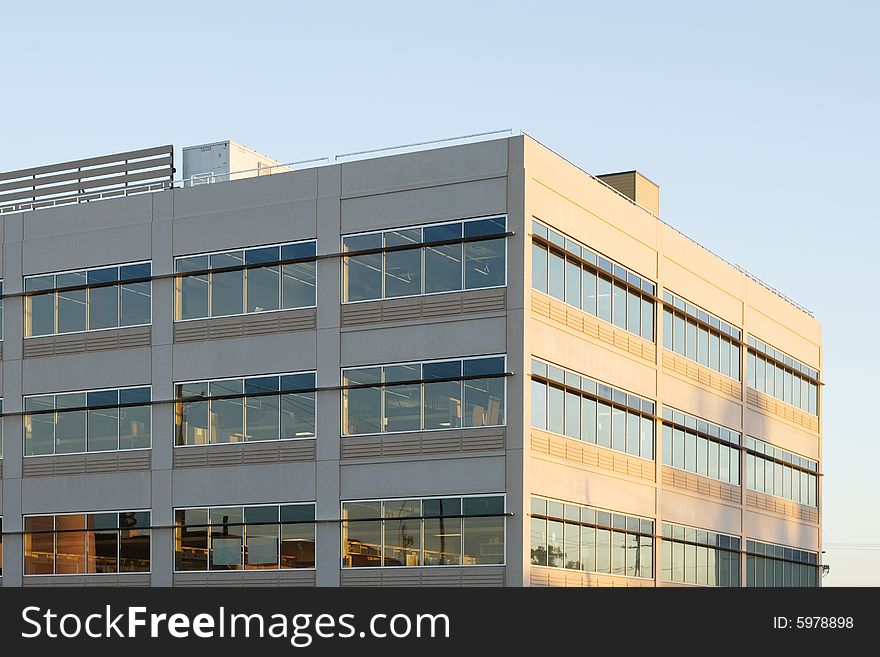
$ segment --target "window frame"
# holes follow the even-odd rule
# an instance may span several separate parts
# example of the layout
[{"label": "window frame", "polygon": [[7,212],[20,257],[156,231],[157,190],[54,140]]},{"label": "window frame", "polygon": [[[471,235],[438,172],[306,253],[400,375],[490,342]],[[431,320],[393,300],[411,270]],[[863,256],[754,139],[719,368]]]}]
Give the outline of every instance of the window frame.
[{"label": "window frame", "polygon": [[[543,294],[624,331],[640,339],[657,345],[657,313],[660,302],[657,283],[584,244],[579,240],[573,240],[533,215],[530,236],[532,245],[542,247],[547,254],[547,290],[541,290],[531,285],[531,290]],[[581,305],[574,305],[565,300],[567,289],[567,270],[571,262],[577,263],[580,269]],[[551,293],[550,259],[554,254],[562,259],[565,278],[561,284],[564,296],[558,297]],[[584,274],[587,270],[596,277],[596,313],[584,308]],[[599,310],[600,281],[603,276],[610,285],[610,317],[603,317]],[[645,314],[644,304],[649,299],[653,305],[650,326],[652,335],[650,340],[643,335],[642,319]],[[637,316],[630,321],[629,310],[635,296],[639,299]],[[548,230],[557,233],[565,241],[559,245],[544,234]],[[618,305],[614,300],[615,293],[623,293],[622,311],[617,310]],[[623,313],[623,325],[614,321],[618,311]],[[597,262],[583,255],[584,251],[594,255]],[[577,246],[579,253],[568,249],[570,244]],[[639,331],[633,331],[631,326],[634,321],[638,326]],[[536,225],[540,227],[541,232],[535,232]],[[531,276],[534,281],[534,266]]]},{"label": "window frame", "polygon": [[[283,281],[281,279],[282,258],[277,261],[250,265],[243,261],[241,267],[223,272],[228,273],[243,272],[242,287],[242,304],[243,312],[220,315],[211,315],[213,281],[210,277],[213,270],[210,266],[210,256],[231,254],[240,251],[245,261],[247,251],[278,247],[280,252],[281,247],[311,243],[315,243],[315,256],[310,256],[308,261],[303,258],[303,262],[316,262],[319,258],[317,251],[317,237],[292,241],[248,246],[172,256],[174,269],[173,278],[173,304],[172,311],[173,323],[180,323],[256,315],[312,309],[317,308],[318,296],[317,263],[315,274],[315,304],[290,308],[280,308],[247,312],[248,294],[247,270],[274,267],[279,267],[279,307],[282,300]],[[182,278],[195,275],[208,276],[208,314],[204,317],[178,319],[178,304],[182,291],[179,283]],[[178,260],[198,257],[208,257],[207,274],[194,274],[190,272],[177,272]]]},{"label": "window frame", "polygon": [[[281,442],[316,440],[318,435],[317,389],[317,370],[305,370],[291,372],[255,374],[238,377],[222,377],[173,382],[175,415],[174,427],[173,448],[207,448],[227,445],[273,444]],[[177,387],[186,385],[228,381],[241,381],[243,391],[245,381],[249,379],[256,379],[268,377],[280,377],[300,375],[302,374],[313,374],[315,378],[315,388],[307,390],[273,392],[266,395],[250,396],[258,399],[264,396],[270,397],[274,395],[280,396],[286,394],[311,393],[315,394],[315,420],[314,435],[301,437],[254,440],[235,443],[176,444],[178,428],[176,407],[183,401],[177,397]],[[242,409],[242,418],[243,426],[246,432],[247,411],[246,400],[248,396],[244,391],[240,397],[230,397],[224,401],[239,399],[243,400]],[[188,508],[212,508],[214,507],[186,507]],[[203,400],[211,401],[210,395]],[[280,413],[279,415],[279,434],[280,430]]]},{"label": "window frame", "polygon": [[[507,518],[511,515],[507,508],[507,492],[488,492],[481,493],[394,497],[382,498],[364,498],[340,500],[339,530],[340,534],[340,570],[352,572],[372,570],[430,568],[488,568],[507,567],[508,525]],[[424,501],[429,500],[456,498],[463,499],[501,497],[504,505],[504,510],[500,515],[484,516],[467,516],[463,512],[457,516],[445,516],[461,519],[461,542],[459,556],[462,561],[464,557],[464,520],[468,517],[484,517],[494,518],[499,517],[503,519],[503,542],[504,550],[502,562],[497,564],[446,564],[426,565],[422,564],[424,552],[424,520],[437,518],[435,516],[424,516]],[[401,565],[397,566],[363,566],[353,567],[344,565],[345,547],[344,526],[346,522],[381,522],[381,543],[380,560],[385,561],[384,521],[395,519],[383,517],[348,521],[344,517],[344,504],[348,503],[391,502],[417,499],[420,501],[419,530],[420,540],[419,555],[420,564],[416,566]]]},{"label": "window frame", "polygon": [[[31,513],[22,515],[22,577],[78,577],[152,575],[152,568],[154,557],[153,530],[153,516],[151,508],[140,508],[138,509],[115,509],[95,511],[64,512],[60,513]],[[149,532],[150,552],[149,556],[150,566],[149,570],[143,571],[128,572],[119,570],[122,546],[120,533],[125,530],[118,527],[114,530],[117,534],[117,572],[105,573],[42,573],[26,574],[26,559],[24,547],[24,535],[30,532],[24,530],[26,518],[45,517],[51,517],[53,521],[53,572],[57,567],[57,538],[58,534],[56,518],[68,516],[84,516],[86,520],[86,527],[81,532],[88,534],[88,516],[116,513],[118,525],[118,515],[122,513],[150,513],[150,526],[145,530]],[[88,552],[85,557],[88,565]],[[81,530],[72,530],[76,532]]]},{"label": "window frame", "polygon": [[[172,508],[173,523],[172,534],[175,544],[178,530],[186,525],[177,525],[176,515],[178,511],[203,510],[207,512],[207,522],[203,526],[205,530],[208,544],[206,558],[206,568],[202,570],[181,570],[177,569],[176,549],[172,551],[172,574],[186,574],[203,573],[209,575],[230,573],[263,572],[301,572],[316,571],[317,567],[318,538],[317,501],[286,501],[284,502],[265,502],[246,504],[239,503],[221,504],[176,506]],[[271,568],[249,569],[245,568],[245,555],[246,537],[243,532],[241,550],[241,568],[235,569],[212,569],[210,556],[212,548],[210,531],[212,526],[210,515],[211,509],[234,508],[240,508],[244,519],[244,508],[262,508],[275,507],[279,509],[279,522],[266,525],[254,525],[258,526],[276,526],[279,530],[278,553],[278,568]],[[281,527],[286,524],[310,524],[314,527],[315,545],[315,565],[301,568],[281,568]],[[296,523],[280,521],[280,507],[285,506],[309,506],[313,506],[315,520]],[[248,523],[243,522],[237,526],[245,531]]]},{"label": "window frame", "polygon": [[[152,384],[134,385],[113,388],[96,388],[84,390],[63,391],[22,395],[22,409],[29,398],[53,396],[53,452],[49,454],[26,454],[26,432],[22,423],[22,457],[26,459],[31,458],[42,458],[96,454],[141,452],[153,449],[153,434],[154,422],[152,390]],[[57,395],[81,394],[88,395],[88,393],[112,390],[119,392],[123,390],[141,389],[147,387],[150,391],[150,401],[140,404],[106,406],[107,409],[114,408],[118,411],[123,408],[148,406],[150,411],[150,445],[146,447],[140,447],[127,449],[103,450],[88,451],[88,411],[92,409],[88,407],[75,407],[81,410],[65,409],[57,409]],[[57,453],[57,429],[58,423],[55,417],[59,412],[73,411],[86,413],[86,425],[85,429],[86,451]],[[21,414],[23,419],[28,415],[50,415],[47,408],[44,412],[38,413],[23,410]],[[120,419],[117,415],[117,441],[120,437]]]},{"label": "window frame", "polygon": [[[115,288],[117,292],[117,326],[98,328],[88,328],[71,331],[58,331],[58,290],[67,288],[56,286],[43,290],[27,291],[22,294],[25,298],[22,304],[22,337],[24,341],[36,338],[49,338],[61,336],[152,326],[153,318],[153,276],[152,259],[127,262],[41,273],[22,275],[22,284],[25,289],[28,279],[50,276],[56,277],[60,275],[79,273],[87,274],[92,271],[114,268],[120,269],[129,266],[150,265],[150,276],[148,282],[141,279],[132,279],[128,281],[119,280],[111,283],[106,283],[78,286],[73,291],[108,288]],[[139,282],[150,284],[149,322],[144,323],[125,325],[119,324],[122,314],[121,291],[122,286],[128,284],[134,284]],[[50,294],[54,297],[54,331],[50,333],[37,335],[26,335],[26,314],[27,297],[45,296]],[[90,303],[87,299],[85,307],[85,319],[87,327],[90,319]],[[2,292],[0,292],[0,303],[2,303]],[[0,330],[0,341],[2,341],[2,330]],[[0,286],[4,282],[0,278]],[[53,283],[58,283],[56,278]]]},{"label": "window frame", "polygon": [[[371,436],[396,435],[426,432],[453,431],[506,427],[508,423],[508,392],[507,379],[509,375],[507,368],[508,361],[506,352],[483,355],[432,359],[412,361],[384,362],[368,365],[340,366],[340,413],[339,418],[340,438],[355,438]],[[389,367],[417,365],[458,361],[462,363],[462,373],[465,361],[488,359],[491,358],[503,358],[505,372],[498,374],[490,374],[483,377],[466,377],[463,373],[457,381],[462,382],[461,419],[465,417],[464,383],[469,380],[492,379],[501,379],[504,386],[504,423],[468,427],[463,424],[457,427],[424,428],[395,431],[383,431],[364,433],[345,433],[346,411],[343,396],[348,389],[344,382],[346,371]],[[400,385],[396,382],[381,382],[370,385],[357,384],[359,389],[369,389],[378,388],[381,393],[380,400],[380,422],[385,421],[384,404],[384,388]],[[403,384],[409,386],[420,385],[420,428],[425,424],[424,405],[425,401],[424,386],[438,380],[426,379],[422,374],[419,383]]]},{"label": "window frame", "polygon": [[[387,227],[386,228],[341,234],[340,241],[341,264],[340,269],[340,304],[344,306],[398,299],[408,299],[492,289],[507,288],[509,280],[509,249],[508,242],[509,232],[509,213],[500,213],[433,222]],[[424,233],[419,244],[400,251],[418,250],[420,254],[420,293],[396,296],[385,296],[385,254],[388,247],[384,246],[384,233],[395,233],[409,230],[438,227],[453,224],[462,224],[462,236],[458,242],[450,242],[449,246],[462,245],[461,270],[461,289],[426,292],[425,259]],[[377,235],[382,236],[383,247],[376,247],[375,254],[382,256],[382,269],[380,275],[382,296],[372,299],[346,300],[345,259],[350,256],[345,255],[345,242],[347,238],[368,236]],[[502,284],[476,288],[466,288],[466,259],[465,246],[469,243],[475,243],[504,239],[504,280]],[[498,219],[504,217],[505,232],[495,237],[475,240],[464,236],[464,224],[481,220]]]}]

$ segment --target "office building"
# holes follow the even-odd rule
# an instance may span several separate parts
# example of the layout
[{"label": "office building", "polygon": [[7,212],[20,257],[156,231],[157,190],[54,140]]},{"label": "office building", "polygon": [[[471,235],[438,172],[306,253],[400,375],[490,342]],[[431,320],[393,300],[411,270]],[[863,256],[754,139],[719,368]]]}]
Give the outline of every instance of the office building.
[{"label": "office building", "polygon": [[[228,141],[183,150],[184,180],[174,180],[175,149],[167,146],[0,174],[2,249],[2,585],[559,586],[818,586],[821,574],[821,335],[819,322],[806,310],[661,221],[659,187],[638,171],[592,176],[526,135],[489,136],[284,165]],[[804,266],[782,246],[779,257]]]}]

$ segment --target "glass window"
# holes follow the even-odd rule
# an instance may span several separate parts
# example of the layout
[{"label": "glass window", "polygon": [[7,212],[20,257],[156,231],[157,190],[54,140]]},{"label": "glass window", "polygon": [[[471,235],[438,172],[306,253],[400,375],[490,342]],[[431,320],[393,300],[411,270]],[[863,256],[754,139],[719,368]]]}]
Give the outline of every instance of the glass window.
[{"label": "glass window", "polygon": [[713,332],[709,337],[709,365],[711,369],[718,371],[720,367],[720,344],[721,340],[719,335]]},{"label": "glass window", "polygon": [[115,573],[119,571],[118,556],[119,543],[118,518],[117,513],[103,513],[87,515],[87,536],[86,541],[88,548],[87,573]]},{"label": "glass window", "polygon": [[[470,427],[502,425],[505,421],[504,410],[504,400],[505,380],[501,378],[489,378],[485,379],[471,379],[463,381],[464,397],[464,426]],[[467,368],[470,361],[465,361],[465,375],[467,376]]]},{"label": "glass window", "polygon": [[[488,565],[504,563],[504,516],[504,499],[498,495],[493,497],[475,497],[462,499],[462,512],[465,517],[463,521],[462,561],[463,565]],[[487,517],[491,514],[499,514],[494,517]]]},{"label": "glass window", "polygon": [[[116,327],[119,321],[119,285],[111,285],[110,286],[96,287],[87,290],[88,302],[88,329],[98,329]],[[118,281],[118,267],[87,271],[87,281],[89,285],[114,282]]]},{"label": "glass window", "polygon": [[[416,295],[421,293],[421,266],[422,250],[418,248],[410,248],[402,250],[389,250],[384,253],[385,298],[389,298]],[[391,249],[416,245],[421,243],[421,228],[396,231],[389,231],[384,233],[385,247]]]},{"label": "glass window", "polygon": [[[363,255],[346,257],[343,261],[345,301],[356,301],[376,299],[382,299],[382,252]],[[378,233],[369,235],[351,236],[343,239],[343,252],[348,252],[378,249],[382,247],[382,235]]]},{"label": "glass window", "polygon": [[208,383],[203,383],[177,385],[177,397],[183,400],[177,404],[177,445],[186,445],[208,444],[211,442],[209,428],[209,401],[196,401],[201,397],[208,397]]},{"label": "glass window", "polygon": [[623,452],[626,446],[626,411],[617,407],[612,407],[612,416],[611,445],[612,449]]},{"label": "glass window", "polygon": [[[401,431],[418,431],[421,427],[421,383],[398,385],[386,385],[383,390],[384,404],[384,419],[383,423],[384,431],[392,432]],[[406,381],[419,381],[421,377],[421,365],[410,365],[388,366],[383,368],[385,382],[390,383]]]},{"label": "glass window", "polygon": [[55,517],[55,574],[86,574],[86,526],[85,515],[81,514],[61,515]]},{"label": "glass window", "polygon": [[547,427],[548,431],[559,434],[563,434],[564,430],[564,390],[555,386],[549,386],[548,391],[548,423]]},{"label": "glass window", "polygon": [[[119,322],[120,326],[130,326],[147,324],[151,323],[151,283],[147,281],[133,283],[123,283],[119,288],[121,309]],[[150,278],[152,272],[150,263],[144,263],[133,265],[125,265],[120,267],[120,281]]]},{"label": "glass window", "polygon": [[421,552],[421,500],[390,500],[383,503],[384,519],[383,566],[418,566]]},{"label": "glass window", "polygon": [[[178,298],[177,319],[184,320],[208,317],[210,281],[209,273],[179,277],[176,282],[178,289],[177,300]],[[208,269],[208,256],[195,256],[193,257],[178,258],[176,262],[178,272],[197,271],[203,271]]]},{"label": "glass window", "polygon": [[[429,382],[433,379],[453,379],[461,376],[461,364],[458,360],[438,363],[425,363],[422,367],[422,375],[426,382],[424,386],[424,429],[437,429],[456,428],[461,426],[462,406],[462,382],[458,380],[453,380]],[[543,400],[546,415],[546,399]],[[546,416],[542,422],[546,423]]]},{"label": "glass window", "polygon": [[243,524],[243,507],[223,507],[221,508],[212,508],[208,510],[210,523],[210,539],[209,570],[240,570],[242,566],[244,529]]},{"label": "glass window", "polygon": [[625,286],[618,282],[614,282],[613,289],[613,299],[612,303],[613,317],[613,322],[617,327],[626,328],[627,307],[626,304],[627,291]]},{"label": "glass window", "polygon": [[[547,429],[547,387],[544,382],[532,379],[531,390],[532,407],[531,418],[532,426],[539,429]],[[427,391],[428,385],[426,385],[426,406],[427,404]]]},{"label": "glass window", "polygon": [[[244,290],[244,271],[240,269],[233,271],[211,271],[211,316],[214,317],[241,314],[243,310]],[[210,265],[212,270],[230,267],[241,267],[244,263],[244,257],[241,251],[210,255]]]},{"label": "glass window", "polygon": [[[465,289],[474,289],[504,285],[506,280],[506,239],[501,239],[469,242],[464,244],[465,262]],[[504,216],[476,221],[469,221],[464,223],[464,238],[489,235],[504,234],[506,221]]]},{"label": "glass window", "polygon": [[598,402],[598,418],[597,422],[598,444],[603,447],[612,447],[612,410],[611,406],[602,402]]},{"label": "glass window", "polygon": [[[42,413],[25,415],[23,419],[25,436],[25,455],[42,455],[54,453],[55,443],[55,413]],[[54,397],[50,395],[24,398],[24,411],[51,411],[55,406]]]},{"label": "glass window", "polygon": [[551,250],[549,256],[549,279],[548,284],[549,294],[558,299],[563,300],[565,296],[565,260],[563,256],[555,251]]},{"label": "glass window", "polygon": [[[462,264],[463,244],[449,244],[425,248],[425,294],[458,290],[462,289]],[[458,223],[435,226],[427,226],[423,228],[424,240],[426,243],[460,239],[462,235],[462,225]],[[533,284],[544,285],[536,289],[547,292],[547,250],[533,244]]]},{"label": "glass window", "polygon": [[697,361],[697,326],[695,322],[688,320],[686,323],[685,348],[685,356],[689,359]]},{"label": "glass window", "polygon": [[598,283],[598,296],[597,300],[598,310],[598,317],[603,320],[608,322],[612,321],[612,280],[603,276],[599,276]]},{"label": "glass window", "polygon": [[55,549],[54,516],[32,516],[24,518],[24,529],[25,533],[23,537],[24,565],[24,575],[52,575],[55,571]]},{"label": "glass window", "polygon": [[580,425],[581,417],[581,398],[579,394],[569,391],[565,391],[565,435],[571,438],[577,439],[581,439],[581,429]]},{"label": "glass window", "polygon": [[654,302],[650,299],[644,296],[641,300],[641,337],[652,342],[654,341]]},{"label": "glass window", "polygon": [[216,381],[209,382],[209,393],[211,397],[236,396],[231,398],[221,399],[211,399],[210,404],[211,443],[235,443],[244,441],[244,417],[243,382],[239,378],[230,380]]},{"label": "glass window", "polygon": [[[377,433],[381,431],[381,400],[382,394],[381,387],[357,387],[343,390],[344,417],[345,421],[344,430],[346,434],[360,434]],[[379,384],[381,376],[381,367],[345,370],[343,382],[343,386],[358,386]]]},{"label": "glass window", "polygon": [[673,316],[674,346],[674,351],[684,356],[686,347],[685,336],[685,331],[686,323],[684,318],[676,314]]},{"label": "glass window", "polygon": [[[119,449],[139,449],[151,447],[151,408],[148,404],[143,406],[127,406],[119,409]],[[142,401],[150,401],[150,388],[145,388],[128,390],[120,390],[120,404],[136,403]]]},{"label": "glass window", "polygon": [[[287,309],[311,307],[316,305],[316,260],[285,264],[281,266],[281,307]],[[284,261],[315,257],[316,253],[316,242],[307,242],[305,243],[281,245],[281,257]]]},{"label": "glass window", "polygon": [[[280,265],[261,267],[252,267],[246,270],[245,274],[247,283],[247,313],[277,310],[279,306],[280,296]],[[245,252],[245,264],[250,265],[272,262],[277,262],[280,258],[280,250],[278,246],[255,249],[251,249]]]},{"label": "glass window", "polygon": [[[423,566],[446,565],[459,565],[461,560],[462,518],[449,516],[461,516],[461,499],[457,498],[423,499],[424,536]],[[533,546],[532,558],[543,559],[546,566],[546,528],[543,537],[533,535],[533,541],[540,541],[539,546]],[[532,532],[541,529],[536,526],[533,518]],[[540,520],[541,525],[545,526],[546,521]]]},{"label": "glass window", "polygon": [[208,560],[208,514],[206,509],[189,509],[187,510],[176,510],[175,515],[176,535],[175,570],[182,571],[194,571],[207,570]]},{"label": "glass window", "polygon": [[55,401],[55,405],[58,410],[56,414],[55,439],[55,454],[72,453],[81,453],[86,451],[86,420],[87,414],[86,410],[72,411],[65,411],[61,409],[72,408],[84,408],[86,404],[86,393],[74,393],[73,394],[57,395]]},{"label": "glass window", "polygon": [[581,397],[581,410],[582,414],[581,423],[581,439],[595,445],[597,441],[597,403],[594,399],[586,397]]},{"label": "glass window", "polygon": [[280,505],[281,535],[280,560],[281,568],[287,569],[294,568],[315,568],[315,508],[314,504]]},{"label": "glass window", "polygon": [[258,440],[274,440],[280,437],[280,397],[276,394],[279,390],[279,380],[277,376],[247,379],[244,383],[244,391],[247,395],[245,406],[245,422],[246,432],[244,438],[249,441]]},{"label": "glass window", "polygon": [[87,413],[88,451],[107,451],[119,449],[119,408],[97,408],[91,411],[92,407],[113,406],[118,405],[118,390],[113,390],[88,393],[88,405],[90,409]]},{"label": "glass window", "polygon": [[[78,332],[86,330],[87,322],[86,305],[87,289],[78,289],[58,292],[58,333]],[[85,272],[75,272],[71,273],[56,275],[56,285],[60,288],[72,286],[82,286],[87,284],[87,277]]]},{"label": "glass window", "polygon": [[582,307],[584,311],[594,316],[597,316],[597,274],[588,268],[583,268],[582,273]]}]

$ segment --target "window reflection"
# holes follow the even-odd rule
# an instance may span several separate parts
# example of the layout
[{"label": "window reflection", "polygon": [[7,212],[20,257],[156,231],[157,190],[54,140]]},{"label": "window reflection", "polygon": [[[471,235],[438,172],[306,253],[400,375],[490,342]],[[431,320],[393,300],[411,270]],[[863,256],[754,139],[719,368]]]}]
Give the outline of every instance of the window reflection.
[{"label": "window reflection", "polygon": [[150,572],[150,511],[128,511],[79,514],[28,516],[24,517],[24,575],[57,575]]},{"label": "window reflection", "polygon": [[[24,302],[24,337],[32,337],[147,324],[151,323],[151,283],[147,281],[132,284],[125,281],[151,278],[151,263],[134,264],[25,277],[24,285],[27,295]],[[55,290],[69,287],[81,287],[75,290]]]},{"label": "window reflection", "polygon": [[[506,217],[500,216],[348,236],[343,237],[343,254],[375,249],[378,253],[344,256],[343,261],[343,303],[503,286],[506,282]],[[503,236],[496,239],[473,239],[496,236]],[[448,241],[458,243],[441,244]]]},{"label": "window reflection", "polygon": [[[312,241],[260,247],[201,255],[179,257],[175,259],[176,282],[175,287],[175,321],[276,311],[280,309],[289,309],[311,307],[316,304],[316,242]],[[278,263],[300,259],[304,261],[284,264]]]},{"label": "window reflection", "polygon": [[532,496],[530,530],[532,564],[551,567],[614,575],[647,578],[653,578],[653,520],[603,511],[590,507],[564,503]]},{"label": "window reflection", "polygon": [[151,442],[151,387],[128,388],[31,396],[24,398],[24,440],[25,456],[80,453],[150,448]]},{"label": "window reflection", "polygon": [[468,565],[496,565],[505,563],[504,542],[505,532],[503,495],[416,499],[405,499],[344,502],[342,506],[343,568]]},{"label": "window reflection", "polygon": [[[590,249],[562,236],[538,222],[533,222],[533,233],[537,239],[532,244],[532,287],[577,308],[650,341],[654,342],[654,284],[599,256]],[[600,270],[618,277],[623,280],[614,280],[609,276],[601,275]]]},{"label": "window reflection", "polygon": [[315,436],[315,372],[300,373],[176,384],[176,445],[199,445],[267,441],[271,440],[311,438]]},{"label": "window reflection", "polygon": [[343,435],[445,429],[463,427],[498,426],[505,424],[505,358],[501,356],[484,357],[346,369],[342,373]]},{"label": "window reflection", "polygon": [[181,509],[175,510],[175,571],[271,570],[303,568],[313,568],[315,564],[315,520],[313,503]]}]

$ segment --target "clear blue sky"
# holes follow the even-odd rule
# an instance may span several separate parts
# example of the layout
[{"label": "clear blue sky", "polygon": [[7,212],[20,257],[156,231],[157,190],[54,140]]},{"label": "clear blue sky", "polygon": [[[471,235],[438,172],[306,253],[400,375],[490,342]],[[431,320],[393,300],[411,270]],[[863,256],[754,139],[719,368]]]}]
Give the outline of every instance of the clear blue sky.
[{"label": "clear blue sky", "polygon": [[[875,474],[880,457],[880,433],[870,418],[880,360],[877,347],[878,303],[867,296],[880,276],[880,222],[877,191],[880,101],[880,4],[873,2],[553,2],[236,2],[84,2],[7,3],[0,17],[3,98],[0,102],[0,171],[164,143],[180,146],[230,138],[286,161],[508,127],[524,130],[594,173],[637,168],[662,186],[662,216],[676,227],[764,279],[814,311],[824,324],[825,542],[880,544],[880,496]],[[828,550],[832,573],[825,584],[880,584],[880,550]]]}]

